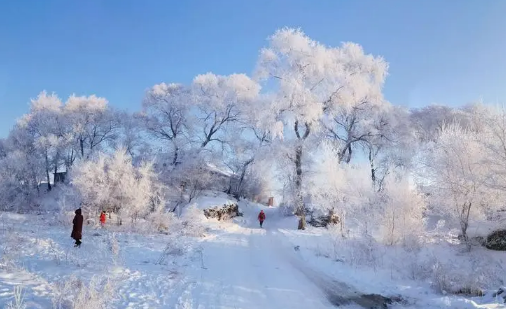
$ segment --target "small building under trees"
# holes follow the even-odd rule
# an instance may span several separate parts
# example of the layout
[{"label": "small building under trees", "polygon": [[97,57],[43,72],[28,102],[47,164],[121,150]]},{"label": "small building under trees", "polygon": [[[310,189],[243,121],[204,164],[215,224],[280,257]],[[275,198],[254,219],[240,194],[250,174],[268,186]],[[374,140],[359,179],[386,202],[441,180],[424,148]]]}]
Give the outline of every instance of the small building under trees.
[{"label": "small building under trees", "polygon": [[67,172],[57,172],[52,174],[54,174],[53,184],[59,183],[64,183],[66,179]]}]

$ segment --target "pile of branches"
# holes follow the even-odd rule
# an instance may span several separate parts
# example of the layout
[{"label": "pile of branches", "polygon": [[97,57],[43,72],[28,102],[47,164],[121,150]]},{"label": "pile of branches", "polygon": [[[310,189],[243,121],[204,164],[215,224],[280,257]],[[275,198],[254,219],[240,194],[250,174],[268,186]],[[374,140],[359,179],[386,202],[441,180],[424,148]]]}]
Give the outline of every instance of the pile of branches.
[{"label": "pile of branches", "polygon": [[219,220],[219,221],[223,220],[227,220],[235,217],[242,216],[242,213],[239,212],[239,208],[237,204],[233,203],[234,204],[225,204],[221,206],[216,206],[212,208],[204,209],[204,215],[208,218],[215,218]]}]

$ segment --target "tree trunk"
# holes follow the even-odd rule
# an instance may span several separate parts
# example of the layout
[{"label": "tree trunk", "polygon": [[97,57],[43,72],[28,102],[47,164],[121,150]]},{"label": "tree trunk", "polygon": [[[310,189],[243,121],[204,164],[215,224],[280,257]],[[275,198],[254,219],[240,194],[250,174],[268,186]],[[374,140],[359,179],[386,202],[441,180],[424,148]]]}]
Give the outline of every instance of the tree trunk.
[{"label": "tree trunk", "polygon": [[177,147],[175,147],[174,154],[174,156],[172,164],[173,165],[175,166],[177,164],[178,156],[179,148]]},{"label": "tree trunk", "polygon": [[460,221],[461,227],[462,237],[465,242],[468,243],[467,228],[468,230],[470,212],[471,206],[471,202],[466,202],[463,206],[461,213],[461,217]]},{"label": "tree trunk", "polygon": [[235,190],[237,191],[234,193],[240,193],[241,189],[242,189],[242,185],[244,181],[248,166],[255,160],[252,158],[244,163],[242,169],[240,178]]},{"label": "tree trunk", "polygon": [[343,148],[339,151],[338,156],[338,162],[340,163],[344,162],[348,164],[350,163],[352,155],[352,143],[348,141]]},{"label": "tree trunk", "polygon": [[72,147],[69,161],[67,168],[67,172],[68,172],[73,164],[75,159],[74,156],[74,150]]},{"label": "tree trunk", "polygon": [[71,154],[67,153],[64,157],[64,162],[66,169],[67,173],[70,169],[70,167],[72,163],[73,152],[73,148],[70,153]]},{"label": "tree trunk", "polygon": [[352,147],[351,142],[348,146],[348,156],[346,160],[346,164],[347,163],[349,164],[351,160],[352,156]]},{"label": "tree trunk", "polygon": [[30,165],[30,177],[29,177],[27,185],[30,186],[31,183],[34,189],[35,188],[37,191],[37,196],[40,196],[40,184],[37,178],[37,176],[32,165]]},{"label": "tree trunk", "polygon": [[299,217],[299,221],[298,230],[304,230],[306,226],[305,213],[305,209],[303,200],[302,189],[302,146],[298,146],[296,149],[295,164],[296,177],[295,178],[296,213]]},{"label": "tree trunk", "polygon": [[306,226],[306,215],[304,203],[303,199],[302,184],[303,173],[302,168],[303,145],[303,141],[306,140],[310,133],[310,125],[307,123],[305,123],[305,131],[302,136],[299,127],[299,123],[297,119],[294,124],[294,131],[299,142],[295,150],[295,158],[294,162],[295,168],[295,193],[296,209],[296,213],[299,217],[299,221],[298,230],[304,230]]},{"label": "tree trunk", "polygon": [[50,182],[49,164],[49,160],[47,152],[47,150],[45,156],[46,168],[46,172],[47,186],[47,190],[50,191],[51,191],[52,188]]},{"label": "tree trunk", "polygon": [[[54,170],[53,181],[54,179],[54,178],[56,175],[58,171],[58,166],[57,161],[55,161],[55,165]],[[54,185],[57,183],[54,181],[53,184]]]},{"label": "tree trunk", "polygon": [[79,140],[81,154],[81,158],[84,158],[84,140],[85,139],[81,138]]},{"label": "tree trunk", "polygon": [[50,191],[52,190],[52,187],[50,183],[50,178],[49,171],[50,170],[46,169],[47,186],[47,190]]},{"label": "tree trunk", "polygon": [[306,224],[306,220],[305,216],[301,216],[299,219],[298,228],[300,230],[305,230]]},{"label": "tree trunk", "polygon": [[369,160],[371,171],[371,179],[373,184],[373,188],[376,189],[376,170],[374,164],[374,159],[372,154],[372,150],[370,148],[369,153]]}]

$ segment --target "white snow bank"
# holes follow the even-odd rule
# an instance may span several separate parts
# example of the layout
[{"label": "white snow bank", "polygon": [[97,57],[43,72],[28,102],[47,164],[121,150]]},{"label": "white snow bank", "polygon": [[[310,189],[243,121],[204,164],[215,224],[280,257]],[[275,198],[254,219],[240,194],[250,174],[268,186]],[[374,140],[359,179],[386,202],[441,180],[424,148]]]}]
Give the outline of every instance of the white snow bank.
[{"label": "white snow bank", "polygon": [[[337,233],[321,228],[309,228],[305,231],[298,231],[292,227],[279,230],[286,240],[291,243],[293,248],[297,247],[297,252],[305,263],[366,293],[374,293],[384,295],[401,295],[414,306],[399,306],[399,308],[506,308],[498,299],[492,299],[489,295],[499,288],[502,282],[506,282],[506,273],[503,268],[506,263],[506,255],[496,252],[492,252],[481,247],[476,247],[470,252],[466,252],[464,247],[447,242],[441,242],[430,244],[417,248],[390,247],[379,244],[372,239],[360,238],[344,239]],[[467,287],[484,289],[487,297],[469,297],[462,295],[444,295],[448,292],[454,292]]]}]

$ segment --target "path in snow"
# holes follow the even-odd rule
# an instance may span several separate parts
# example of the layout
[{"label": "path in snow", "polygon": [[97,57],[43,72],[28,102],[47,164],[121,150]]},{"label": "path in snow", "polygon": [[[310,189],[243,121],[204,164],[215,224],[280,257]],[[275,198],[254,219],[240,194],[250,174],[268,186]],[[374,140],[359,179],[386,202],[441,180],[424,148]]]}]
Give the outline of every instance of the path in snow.
[{"label": "path in snow", "polygon": [[267,219],[264,229],[259,228],[256,219],[258,209],[252,206],[248,209],[241,209],[244,213],[241,225],[218,232],[217,236],[202,243],[202,267],[194,269],[189,275],[190,279],[177,292],[176,308],[264,308],[334,308],[351,302],[368,308],[374,307],[379,302],[367,299],[346,285],[335,281],[306,267],[302,260],[298,258],[298,253],[279,233],[274,209],[266,209]]}]

